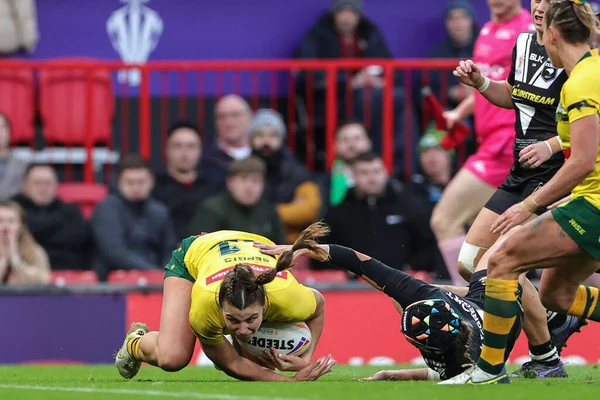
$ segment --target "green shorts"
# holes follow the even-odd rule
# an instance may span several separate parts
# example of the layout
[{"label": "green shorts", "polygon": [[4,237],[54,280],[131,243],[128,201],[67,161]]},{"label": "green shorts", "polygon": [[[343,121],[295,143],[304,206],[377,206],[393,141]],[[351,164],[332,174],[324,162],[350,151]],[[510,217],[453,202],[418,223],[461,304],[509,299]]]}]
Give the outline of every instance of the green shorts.
[{"label": "green shorts", "polygon": [[195,279],[191,275],[185,265],[184,259],[187,251],[196,237],[192,236],[183,240],[180,247],[174,251],[173,250],[172,256],[169,262],[165,267],[165,278],[172,276],[182,278],[188,280],[193,283],[195,283]]},{"label": "green shorts", "polygon": [[550,211],[556,221],[570,238],[574,241],[586,252],[600,262],[600,210],[598,209],[582,197],[578,197]]}]

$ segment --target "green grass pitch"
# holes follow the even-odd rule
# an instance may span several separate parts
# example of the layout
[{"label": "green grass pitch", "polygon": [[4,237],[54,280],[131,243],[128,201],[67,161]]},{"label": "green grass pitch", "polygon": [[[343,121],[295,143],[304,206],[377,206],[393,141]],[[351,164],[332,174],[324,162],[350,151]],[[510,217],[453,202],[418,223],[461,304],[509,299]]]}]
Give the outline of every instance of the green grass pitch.
[{"label": "green grass pitch", "polygon": [[353,378],[366,376],[384,368],[378,367],[359,367],[337,366],[332,373],[315,382],[293,383],[253,383],[236,381],[211,368],[191,367],[177,373],[166,373],[154,368],[144,366],[138,376],[130,381],[122,380],[113,366],[0,366],[0,399],[13,400],[89,400],[186,399],[224,400],[264,400],[365,399],[447,400],[452,398],[493,400],[500,399],[573,399],[596,398],[600,392],[600,370],[596,366],[568,367],[570,377],[566,379],[542,380],[525,379],[512,381],[510,385],[438,387],[432,382],[355,382]]}]

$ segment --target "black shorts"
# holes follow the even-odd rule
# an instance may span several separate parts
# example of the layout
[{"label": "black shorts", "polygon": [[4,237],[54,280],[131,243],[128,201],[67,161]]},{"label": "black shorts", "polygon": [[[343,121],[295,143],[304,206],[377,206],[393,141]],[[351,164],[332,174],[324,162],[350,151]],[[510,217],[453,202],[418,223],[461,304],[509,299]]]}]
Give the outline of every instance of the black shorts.
[{"label": "black shorts", "polygon": [[[509,186],[505,183],[499,187],[486,204],[485,207],[499,215],[503,214],[507,209],[520,202],[543,186],[545,182],[535,181],[530,181],[517,191],[514,187]],[[546,211],[546,208],[542,207],[536,211],[536,214],[541,215]]]}]

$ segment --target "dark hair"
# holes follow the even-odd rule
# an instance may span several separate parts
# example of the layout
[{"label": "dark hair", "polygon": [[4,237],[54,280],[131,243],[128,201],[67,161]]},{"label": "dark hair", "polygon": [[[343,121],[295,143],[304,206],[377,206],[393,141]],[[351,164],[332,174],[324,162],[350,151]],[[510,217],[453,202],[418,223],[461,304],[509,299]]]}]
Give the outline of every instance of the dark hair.
[{"label": "dark hair", "polygon": [[195,124],[189,121],[184,120],[180,120],[171,125],[168,129],[167,134],[168,137],[171,137],[177,130],[182,129],[188,129],[193,131],[200,139],[201,135],[200,132],[200,128]]},{"label": "dark hair", "polygon": [[138,154],[131,153],[133,154],[129,154],[122,158],[118,165],[118,175],[120,175],[127,170],[134,169],[145,169],[151,172],[151,170],[146,161]]},{"label": "dark hair", "polygon": [[30,163],[26,168],[24,174],[24,178],[27,178],[33,169],[40,167],[45,167],[49,168],[56,173],[53,166],[47,163],[44,163],[39,162],[35,163]]},{"label": "dark hair", "polygon": [[320,261],[324,261],[328,259],[328,253],[318,245],[316,240],[328,234],[329,230],[328,226],[321,222],[316,222],[311,225],[302,232],[290,250],[283,252],[279,258],[275,267],[263,272],[259,275],[255,276],[253,270],[248,264],[244,263],[237,264],[225,277],[219,291],[218,300],[221,305],[226,301],[238,309],[242,310],[257,303],[264,306],[266,294],[264,286],[274,280],[278,272],[286,270],[293,267],[293,254],[296,250],[305,249],[309,250],[315,254],[314,258]]},{"label": "dark hair", "polygon": [[591,43],[596,41],[596,35],[600,34],[600,23],[596,15],[589,4],[577,4],[571,0],[552,0],[550,6],[546,12],[545,18],[547,28],[553,24],[560,33],[566,42],[573,44],[586,43]]},{"label": "dark hair", "polygon": [[351,165],[353,166],[358,163],[361,162],[371,162],[377,160],[382,160],[381,156],[375,152],[369,151],[360,154],[351,161]]},{"label": "dark hair", "polygon": [[356,119],[346,119],[341,122],[338,126],[336,131],[336,135],[337,135],[345,128],[352,125],[360,125],[368,135],[368,131],[367,129],[362,122]]},{"label": "dark hair", "polygon": [[266,172],[266,167],[265,163],[261,158],[254,156],[250,156],[244,159],[235,161],[229,166],[227,176],[229,177],[234,176],[240,174],[251,174],[255,173],[264,176]]}]

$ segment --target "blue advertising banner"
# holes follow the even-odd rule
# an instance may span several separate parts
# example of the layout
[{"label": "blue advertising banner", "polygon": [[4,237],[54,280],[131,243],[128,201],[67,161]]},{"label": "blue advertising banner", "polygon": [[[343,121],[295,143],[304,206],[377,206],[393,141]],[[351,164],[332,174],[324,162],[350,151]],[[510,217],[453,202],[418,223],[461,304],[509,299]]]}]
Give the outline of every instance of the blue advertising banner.
[{"label": "blue advertising banner", "polygon": [[0,296],[0,342],[2,346],[0,353],[0,364],[39,362],[61,362],[106,363],[112,362],[112,355],[119,347],[124,337],[126,302],[126,295],[87,295],[49,296]]}]

